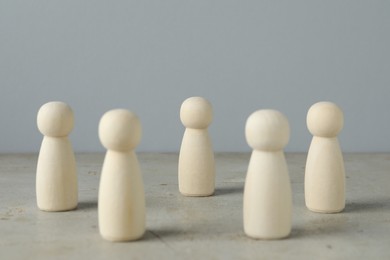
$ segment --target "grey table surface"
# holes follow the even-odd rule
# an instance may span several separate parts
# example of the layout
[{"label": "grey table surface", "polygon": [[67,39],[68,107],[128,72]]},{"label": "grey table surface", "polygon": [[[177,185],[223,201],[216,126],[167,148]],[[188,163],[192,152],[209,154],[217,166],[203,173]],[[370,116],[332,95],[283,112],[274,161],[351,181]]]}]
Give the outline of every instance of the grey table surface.
[{"label": "grey table surface", "polygon": [[293,225],[291,234],[287,239],[270,241],[254,240],[246,237],[243,231],[242,216],[243,187],[250,153],[216,153],[217,172],[216,191],[214,196],[201,198],[185,197],[178,192],[177,169],[178,155],[173,153],[139,153],[138,157],[142,168],[145,187],[147,217],[146,226],[147,230],[142,240],[133,242],[113,243],[104,240],[99,236],[97,214],[97,199],[100,171],[105,154],[76,154],[79,180],[79,205],[77,210],[65,212],[51,213],[38,210],[35,197],[35,173],[37,154],[0,154],[0,259],[193,259],[357,259],[390,259],[390,154],[381,153],[363,154],[344,154],[347,180],[346,209],[340,214],[321,214],[308,211],[305,206],[303,185],[306,154],[300,153],[286,153],[293,193]]}]

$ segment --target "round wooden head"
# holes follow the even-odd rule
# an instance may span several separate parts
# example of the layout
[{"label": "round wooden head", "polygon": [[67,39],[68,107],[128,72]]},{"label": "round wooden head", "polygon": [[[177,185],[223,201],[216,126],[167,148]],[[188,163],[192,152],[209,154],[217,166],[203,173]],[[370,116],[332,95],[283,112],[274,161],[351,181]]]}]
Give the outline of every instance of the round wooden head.
[{"label": "round wooden head", "polygon": [[256,150],[272,151],[276,151],[281,150],[286,146],[289,140],[290,130],[288,121],[286,117],[280,112],[275,110],[266,109],[256,111],[249,116],[246,122],[245,133],[246,139],[249,146]]},{"label": "round wooden head", "polygon": [[210,102],[205,99],[201,97],[190,97],[183,102],[181,106],[180,113],[180,117],[182,122],[184,126],[188,128],[201,129],[207,128],[211,124],[213,116],[212,113],[212,107]]},{"label": "round wooden head", "polygon": [[54,102],[50,102],[43,105],[39,110],[37,116],[37,125],[39,130],[43,135],[53,137],[63,137],[69,135],[72,130],[74,126],[74,119],[73,112],[70,106],[63,102],[56,101]]},{"label": "round wooden head", "polygon": [[325,137],[336,137],[343,127],[344,122],[343,113],[341,109],[335,104],[330,102],[318,102],[310,107],[307,116],[307,126],[312,135],[316,136]]},{"label": "round wooden head", "polygon": [[141,124],[139,119],[134,113],[124,109],[115,109],[107,112],[103,115],[100,121],[99,126],[99,137],[102,144],[106,149],[124,152],[133,150],[139,143],[141,139],[142,131]]}]

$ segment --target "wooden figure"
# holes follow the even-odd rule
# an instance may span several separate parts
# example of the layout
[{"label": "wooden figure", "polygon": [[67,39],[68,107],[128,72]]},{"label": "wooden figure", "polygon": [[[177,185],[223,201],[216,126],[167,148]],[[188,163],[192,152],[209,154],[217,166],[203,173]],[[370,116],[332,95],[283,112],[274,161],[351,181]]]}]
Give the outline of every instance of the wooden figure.
[{"label": "wooden figure", "polygon": [[141,140],[142,131],[140,122],[137,116],[133,113],[127,110],[121,109],[117,109],[106,112],[102,117],[99,126],[99,134],[100,140],[104,147],[108,149],[105,158],[102,170],[100,182],[98,204],[98,217],[100,234],[104,239],[112,241],[123,241],[136,240],[142,237],[145,231],[145,198],[143,182],[137,157],[134,150]]},{"label": "wooden figure", "polygon": [[183,124],[186,128],[182,141],[179,158],[178,172],[179,188],[180,192],[186,196],[209,196],[214,193],[215,185],[215,168],[214,155],[207,128],[212,123],[212,106],[207,100],[201,97],[192,97],[185,100],[182,105],[180,111],[180,117]]},{"label": "wooden figure", "polygon": [[288,169],[283,150],[289,140],[289,124],[287,118],[282,114],[275,110],[258,110],[250,115],[246,123],[245,133],[247,142],[253,149],[249,164],[245,183],[243,211],[244,231],[249,237],[257,239],[278,239],[286,237],[290,234],[291,229],[292,209],[292,197]]},{"label": "wooden figure", "polygon": [[62,102],[50,102],[43,105],[40,109],[37,116],[37,123],[39,131],[44,135],[40,150],[37,164],[36,181],[36,190],[37,204],[39,208],[44,211],[65,211],[75,209],[78,203],[78,187],[75,158],[71,144],[68,137],[74,126],[74,119],[72,109],[66,104]]},{"label": "wooden figure", "polygon": [[307,116],[307,126],[313,137],[309,150],[306,164],[305,175],[305,200],[307,208],[314,212],[327,213],[334,213],[342,211],[345,206],[345,174],[343,158],[337,136],[343,127],[343,113],[338,106],[330,102],[320,102],[313,105],[309,110]]}]

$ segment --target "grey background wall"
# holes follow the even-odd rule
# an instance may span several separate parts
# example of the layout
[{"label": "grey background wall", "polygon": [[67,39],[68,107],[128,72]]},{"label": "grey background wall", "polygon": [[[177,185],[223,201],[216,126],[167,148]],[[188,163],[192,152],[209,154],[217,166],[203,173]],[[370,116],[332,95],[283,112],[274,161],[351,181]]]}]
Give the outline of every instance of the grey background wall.
[{"label": "grey background wall", "polygon": [[103,151],[97,136],[97,125],[102,114],[109,109],[121,107],[135,111],[143,121],[144,135],[138,151],[178,151],[184,129],[179,120],[179,107],[186,97],[197,95],[207,97],[213,104],[215,118],[210,131],[216,151],[249,151],[244,136],[245,119],[255,110],[262,108],[276,108],[288,116],[291,126],[291,139],[286,151],[306,151],[311,139],[305,123],[306,113],[311,104],[321,100],[335,101],[343,108],[345,115],[345,127],[339,138],[344,151],[390,151],[390,1],[232,1],[228,0],[168,1],[37,1],[0,0],[0,152],[27,152],[38,151],[42,137],[36,127],[36,113],[43,103],[53,100],[61,100],[70,104],[75,111],[76,125],[71,137],[75,151]]}]

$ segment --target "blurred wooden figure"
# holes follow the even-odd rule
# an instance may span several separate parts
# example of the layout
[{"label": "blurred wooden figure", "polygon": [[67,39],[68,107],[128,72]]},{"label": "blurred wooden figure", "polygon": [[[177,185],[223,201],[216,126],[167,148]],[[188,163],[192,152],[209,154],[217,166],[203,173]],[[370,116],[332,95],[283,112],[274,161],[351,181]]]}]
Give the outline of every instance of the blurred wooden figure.
[{"label": "blurred wooden figure", "polygon": [[245,182],[243,212],[244,230],[249,237],[257,239],[278,239],[286,237],[290,234],[292,217],[292,198],[290,182],[288,171],[283,149],[287,144],[289,140],[289,124],[287,118],[282,114],[275,110],[258,110],[250,115],[246,123],[245,133],[247,142],[253,149],[249,164]]},{"label": "blurred wooden figure", "polygon": [[142,131],[140,122],[137,116],[133,113],[127,110],[121,109],[117,109],[106,112],[102,117],[99,126],[99,134],[100,140],[104,147],[108,149],[105,158],[102,170],[100,182],[98,204],[98,216],[100,233],[103,238],[110,241],[123,241],[136,240],[142,237],[145,231],[145,200],[144,187],[138,160],[134,150],[141,140]]},{"label": "blurred wooden figure", "polygon": [[38,159],[36,177],[36,190],[37,204],[39,208],[44,211],[65,211],[75,209],[78,203],[78,187],[75,158],[71,144],[68,137],[74,125],[74,119],[72,109],[66,104],[62,102],[50,102],[43,105],[40,109],[37,116],[37,122],[38,128],[44,136],[41,146]]},{"label": "blurred wooden figure", "polygon": [[186,196],[209,196],[213,194],[215,189],[215,168],[214,155],[207,128],[212,123],[212,106],[207,100],[201,97],[192,97],[185,100],[182,105],[180,111],[180,117],[183,124],[186,128],[182,141],[179,158],[178,173],[179,189],[182,194]]},{"label": "blurred wooden figure", "polygon": [[330,102],[320,102],[313,105],[309,110],[307,116],[307,126],[313,137],[308,153],[305,172],[305,200],[307,208],[314,212],[327,213],[334,213],[342,211],[345,206],[345,174],[343,156],[339,144],[337,136],[344,126],[343,113],[338,106]]}]

